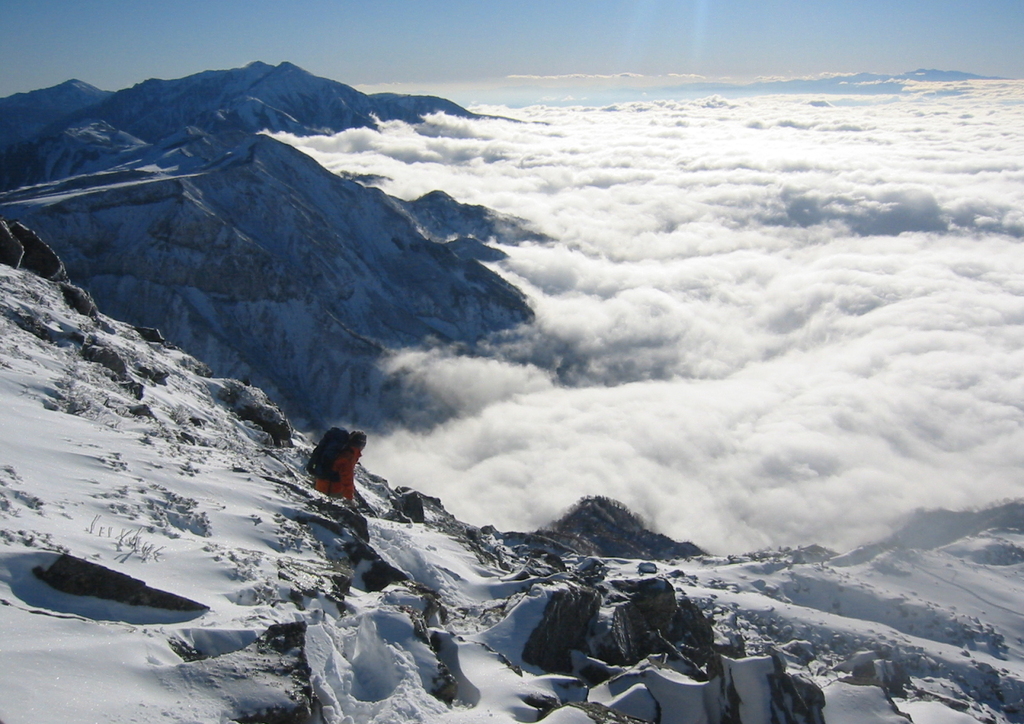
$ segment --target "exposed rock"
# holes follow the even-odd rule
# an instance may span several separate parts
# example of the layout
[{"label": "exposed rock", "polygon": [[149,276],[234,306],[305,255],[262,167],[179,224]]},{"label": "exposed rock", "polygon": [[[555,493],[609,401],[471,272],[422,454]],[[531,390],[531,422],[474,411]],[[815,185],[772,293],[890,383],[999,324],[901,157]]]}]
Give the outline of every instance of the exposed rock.
[{"label": "exposed rock", "polygon": [[5,219],[0,218],[0,262],[15,268],[19,268],[24,254],[24,248],[21,243],[11,232],[7,222]]},{"label": "exposed rock", "polygon": [[150,406],[146,404],[137,404],[139,405],[134,405],[129,408],[129,412],[133,415],[139,417],[156,418]]},{"label": "exposed rock", "polygon": [[11,233],[21,244],[24,250],[24,254],[21,260],[21,266],[50,281],[67,281],[68,277],[63,263],[53,249],[40,238],[38,234],[19,222],[11,222],[7,225]]},{"label": "exposed rock", "polygon": [[286,416],[267,396],[262,390],[247,385],[237,380],[222,380],[216,397],[228,405],[240,419],[254,423],[270,436],[277,447],[291,447],[294,432]]},{"label": "exposed rock", "polygon": [[604,579],[607,574],[608,568],[606,564],[599,558],[593,557],[588,557],[580,561],[574,570],[574,574],[589,584],[593,585]]},{"label": "exposed rock", "polygon": [[770,687],[772,720],[785,724],[825,724],[824,712],[825,698],[821,689],[811,681],[787,674],[782,659],[773,654],[774,672],[766,677]]},{"label": "exposed rock", "polygon": [[166,340],[160,330],[152,327],[136,326],[134,328],[145,341],[160,344],[165,344]]},{"label": "exposed rock", "polygon": [[[785,673],[785,665],[778,656],[738,660],[721,657],[719,671],[708,685],[717,691],[721,721],[743,723],[741,707],[752,705],[765,712],[772,722],[780,724],[825,724],[824,712],[825,698],[820,688],[806,680]],[[743,682],[737,687],[737,679]],[[741,697],[740,688],[744,691]]]},{"label": "exposed rock", "polygon": [[425,523],[424,496],[417,491],[403,488],[398,488],[395,492],[397,493],[396,508],[402,515],[412,522],[417,523]]},{"label": "exposed rock", "polygon": [[487,245],[476,239],[464,237],[447,242],[446,246],[462,259],[484,262],[497,262],[505,259],[509,256],[499,249]]},{"label": "exposed rock", "polygon": [[207,611],[208,607],[181,596],[149,587],[142,581],[100,565],[64,554],[46,569],[39,566],[33,569],[34,575],[59,591],[77,596],[92,596],[136,606],[145,606],[175,611]]},{"label": "exposed rock", "polygon": [[322,515],[312,515],[300,514],[295,516],[294,521],[306,525],[315,524],[323,527],[340,537],[346,538],[353,535],[364,541],[369,540],[368,524],[365,517],[350,507],[325,497],[314,497],[309,500],[308,505]]},{"label": "exposed rock", "polygon": [[98,343],[94,340],[88,340],[81,348],[81,356],[89,361],[99,364],[112,372],[118,380],[128,380],[128,365],[124,358],[113,348]]},{"label": "exposed rock", "polygon": [[99,312],[97,305],[88,292],[81,288],[67,282],[60,282],[60,288],[65,301],[71,308],[84,316],[94,318],[98,316]]},{"label": "exposed rock", "polygon": [[384,560],[372,547],[362,540],[355,539],[344,546],[364,590],[369,591],[379,591],[394,583],[408,580],[408,576],[403,572]]},{"label": "exposed rock", "polygon": [[595,589],[569,582],[565,587],[554,592],[547,604],[541,621],[530,635],[523,649],[522,660],[549,672],[571,673],[573,669],[572,650],[586,650],[586,638],[590,623],[600,608],[600,595]]},{"label": "exposed rock", "polygon": [[365,519],[356,512],[346,506],[328,501],[316,501],[314,506],[337,514],[337,520],[311,515],[296,515],[294,521],[311,527],[316,537],[324,544],[326,556],[332,560],[343,559],[353,569],[352,582],[356,587],[366,591],[379,591],[394,583],[408,581],[408,576],[383,559],[367,542],[369,536]]},{"label": "exposed rock", "polygon": [[672,639],[680,650],[699,665],[704,667],[718,652],[715,647],[715,634],[712,620],[704,614],[698,606],[687,596],[677,600],[677,610],[674,616],[672,627]]},{"label": "exposed rock", "polygon": [[622,504],[607,497],[595,496],[581,499],[559,520],[551,524],[540,533],[565,544],[580,554],[613,557],[656,559],[686,558],[706,554],[703,550],[689,542],[677,542],[661,534],[648,530],[642,519]]},{"label": "exposed rock", "polygon": [[331,561],[286,559],[280,559],[278,563],[278,578],[288,584],[289,591],[288,597],[300,607],[304,607],[307,599],[315,600],[322,596],[338,605],[342,604],[351,586],[354,572],[347,562],[335,560]]},{"label": "exposed rock", "polygon": [[143,377],[158,385],[165,385],[170,373],[168,369],[158,369],[144,365],[136,365],[136,372]]},{"label": "exposed rock", "polygon": [[136,399],[139,400],[143,399],[145,389],[143,384],[135,380],[127,380],[119,384],[122,388]]},{"label": "exposed rock", "polygon": [[482,261],[494,261],[506,257],[503,251],[486,246],[487,242],[497,239],[507,243],[514,243],[530,239],[549,240],[545,235],[531,228],[524,220],[477,205],[461,204],[444,191],[434,190],[412,201],[398,201],[399,206],[409,214],[430,239],[440,242],[445,242],[464,258],[475,258]]},{"label": "exposed rock", "polygon": [[613,586],[629,595],[630,599],[614,608],[608,633],[596,644],[596,653],[599,658],[613,665],[633,665],[653,654],[678,654],[670,639],[674,637],[673,626],[677,611],[675,592],[671,584],[665,579],[647,579],[639,581],[614,581]]},{"label": "exposed rock", "polygon": [[595,702],[572,702],[565,705],[563,708],[573,708],[582,711],[596,724],[647,724],[651,720],[634,717],[610,708],[605,705]]}]

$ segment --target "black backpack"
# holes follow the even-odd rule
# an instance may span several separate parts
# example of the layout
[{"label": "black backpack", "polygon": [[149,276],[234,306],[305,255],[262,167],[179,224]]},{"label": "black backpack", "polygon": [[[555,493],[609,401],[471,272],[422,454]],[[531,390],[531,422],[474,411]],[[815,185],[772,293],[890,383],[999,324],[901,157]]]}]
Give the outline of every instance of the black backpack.
[{"label": "black backpack", "polygon": [[306,471],[316,479],[337,480],[337,474],[332,468],[333,464],[337,458],[346,448],[349,442],[349,432],[342,428],[332,427],[324,435],[315,448],[306,466]]}]

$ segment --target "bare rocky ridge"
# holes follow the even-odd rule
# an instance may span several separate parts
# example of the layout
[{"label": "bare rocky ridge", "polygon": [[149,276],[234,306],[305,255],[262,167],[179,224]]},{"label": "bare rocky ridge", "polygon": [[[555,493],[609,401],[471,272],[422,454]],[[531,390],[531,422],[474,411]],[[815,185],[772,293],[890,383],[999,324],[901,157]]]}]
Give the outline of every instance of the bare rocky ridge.
[{"label": "bare rocky ridge", "polygon": [[677,542],[663,535],[650,531],[639,517],[622,504],[609,498],[594,496],[581,499],[558,520],[550,524],[538,533],[557,541],[584,555],[607,556],[652,559],[686,558],[706,554],[698,546],[689,542]]}]

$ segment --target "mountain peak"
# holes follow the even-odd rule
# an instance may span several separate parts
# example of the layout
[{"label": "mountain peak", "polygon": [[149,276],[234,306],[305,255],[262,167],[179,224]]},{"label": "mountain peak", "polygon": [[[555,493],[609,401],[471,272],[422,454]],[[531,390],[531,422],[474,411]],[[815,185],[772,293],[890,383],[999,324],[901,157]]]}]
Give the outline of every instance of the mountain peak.
[{"label": "mountain peak", "polygon": [[580,499],[567,513],[544,529],[542,533],[586,555],[665,559],[689,557],[706,554],[702,549],[690,542],[679,542],[648,529],[643,519],[619,501],[603,496],[589,496]]},{"label": "mountain peak", "polygon": [[[257,61],[240,68],[204,72],[174,80],[151,79],[113,94],[97,104],[93,98],[89,107],[60,120],[61,124],[77,123],[85,118],[102,120],[150,143],[156,143],[190,125],[211,133],[236,132],[254,133],[265,131],[310,135],[333,133],[350,128],[375,126],[378,120],[400,120],[418,124],[424,115],[437,112],[468,116],[473,114],[448,101],[424,97],[392,98],[373,98],[337,81],[316,76],[289,62],[283,62],[276,66]],[[63,128],[54,124],[47,129],[48,133],[59,133]]]}]

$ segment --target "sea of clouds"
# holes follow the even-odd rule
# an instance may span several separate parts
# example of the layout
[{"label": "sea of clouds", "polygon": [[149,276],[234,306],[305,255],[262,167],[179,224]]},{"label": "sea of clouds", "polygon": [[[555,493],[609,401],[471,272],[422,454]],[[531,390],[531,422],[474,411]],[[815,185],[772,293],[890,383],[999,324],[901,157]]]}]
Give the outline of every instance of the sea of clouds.
[{"label": "sea of clouds", "polygon": [[406,199],[440,188],[459,200],[524,217],[549,239],[503,247],[509,259],[493,267],[527,293],[538,317],[532,326],[491,341],[486,356],[469,357],[443,350],[411,350],[392,359],[390,368],[451,417],[429,430],[402,430],[370,440],[366,465],[392,482],[439,496],[450,510],[468,522],[522,530],[543,526],[583,495],[607,495],[626,503],[660,531],[719,553],[816,542],[842,550],[878,539],[914,508],[978,506],[1024,495],[1024,82],[991,82],[924,85],[919,92],[871,99],[797,95],[632,104],[598,108],[474,108],[480,112],[517,120],[436,117],[418,128],[397,122],[320,138],[287,139],[333,170],[382,176],[381,188]]}]

